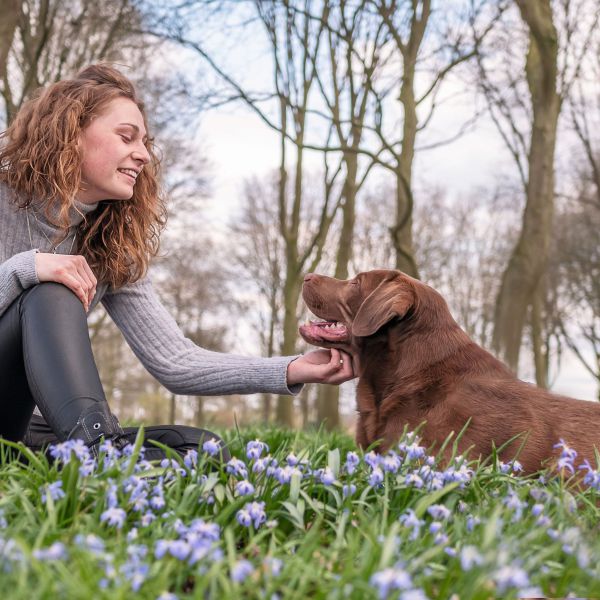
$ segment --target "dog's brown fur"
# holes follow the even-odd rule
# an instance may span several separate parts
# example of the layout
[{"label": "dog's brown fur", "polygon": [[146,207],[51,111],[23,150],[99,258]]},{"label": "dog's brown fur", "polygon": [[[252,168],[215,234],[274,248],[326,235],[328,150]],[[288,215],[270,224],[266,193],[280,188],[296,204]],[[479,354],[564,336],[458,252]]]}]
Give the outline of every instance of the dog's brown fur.
[{"label": "dog's brown fur", "polygon": [[311,312],[323,319],[344,324],[339,330],[328,330],[316,324],[301,326],[300,331],[305,340],[314,345],[339,348],[352,355],[359,380],[357,390],[358,419],[356,436],[358,444],[364,448],[381,439],[380,451],[386,451],[400,437],[405,426],[412,430],[425,423],[421,432],[424,446],[439,446],[451,433],[458,434],[470,418],[470,422],[459,443],[459,450],[464,453],[470,448],[475,455],[485,457],[518,434],[528,434],[508,445],[500,457],[507,461],[513,458],[524,438],[526,443],[517,457],[528,474],[550,465],[549,461],[561,452],[553,447],[561,438],[578,452],[577,464],[586,458],[595,466],[594,446],[600,448],[600,404],[559,396],[517,379],[505,365],[471,340],[453,319],[443,298],[432,288],[398,271],[373,270],[346,281],[314,274],[307,275],[304,280],[303,297]]}]

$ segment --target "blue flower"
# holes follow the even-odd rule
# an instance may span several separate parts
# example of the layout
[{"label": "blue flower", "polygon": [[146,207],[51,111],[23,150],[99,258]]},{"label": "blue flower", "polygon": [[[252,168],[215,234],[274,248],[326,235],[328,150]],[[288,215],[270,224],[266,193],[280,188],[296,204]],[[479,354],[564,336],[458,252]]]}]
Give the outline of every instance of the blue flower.
[{"label": "blue flower", "polygon": [[316,474],[321,483],[322,483],[326,486],[332,485],[335,481],[335,477],[333,473],[329,467],[325,467],[324,469],[320,469],[318,473]]},{"label": "blue flower", "polygon": [[357,454],[351,451],[347,453],[346,457],[345,468],[347,473],[351,475],[355,472],[360,460]]},{"label": "blue flower", "polygon": [[198,462],[198,452],[194,449],[189,449],[184,457],[184,465],[189,469],[196,467]]},{"label": "blue flower", "polygon": [[423,487],[424,483],[421,477],[417,473],[413,472],[408,474],[405,478],[405,484],[409,486],[413,486],[419,489]]},{"label": "blue flower", "polygon": [[65,493],[62,488],[62,482],[63,481],[59,480],[40,488],[41,495],[41,499],[44,504],[49,496],[55,502],[61,498],[65,497]]},{"label": "blue flower", "polygon": [[110,526],[114,526],[120,529],[123,525],[126,518],[126,514],[124,510],[120,508],[110,508],[103,512],[100,517],[100,522],[107,522]]},{"label": "blue flower", "polygon": [[73,454],[80,462],[84,462],[90,459],[91,455],[89,449],[81,439],[71,439],[55,445],[50,445],[49,449],[51,456],[60,462],[67,464],[69,463]]},{"label": "blue flower", "polygon": [[431,505],[426,511],[435,519],[447,520],[450,517],[451,513],[449,509],[443,505]]},{"label": "blue flower", "polygon": [[351,496],[355,494],[357,489],[356,485],[352,484],[344,484],[342,488],[342,493],[344,498]]},{"label": "blue flower", "polygon": [[497,570],[493,577],[496,583],[498,592],[503,595],[509,588],[521,588],[529,585],[529,578],[527,574],[523,569],[516,565],[507,565]]},{"label": "blue flower", "polygon": [[246,466],[244,462],[237,458],[233,457],[227,462],[226,467],[226,473],[232,474],[236,476],[240,476],[244,478],[248,478],[248,472]]},{"label": "blue flower", "polygon": [[377,487],[383,482],[384,478],[383,471],[378,467],[373,468],[368,480],[369,485],[373,487]]},{"label": "blue flower", "polygon": [[55,542],[47,548],[43,549],[33,550],[32,556],[36,559],[42,561],[48,561],[65,560],[68,555],[65,547],[63,543],[59,542]]},{"label": "blue flower", "polygon": [[254,486],[247,480],[243,480],[237,482],[235,486],[235,492],[240,496],[250,495],[254,494],[255,490]]},{"label": "blue flower", "polygon": [[383,457],[380,464],[384,471],[395,473],[399,470],[402,464],[400,457],[394,452],[391,452]]},{"label": "blue flower", "polygon": [[279,576],[281,572],[283,565],[282,560],[276,558],[270,557],[266,557],[263,562],[263,564],[269,573],[271,575],[275,577]]},{"label": "blue flower", "polygon": [[388,597],[391,591],[398,590],[407,590],[413,587],[410,575],[405,570],[395,567],[397,568],[387,568],[372,575],[370,579],[370,584],[377,589],[378,595],[380,599],[384,599]]},{"label": "blue flower", "polygon": [[246,504],[244,508],[239,510],[236,515],[238,521],[242,526],[248,527],[252,524],[256,530],[260,527],[260,525],[266,521],[265,502],[252,502]]},{"label": "blue flower", "polygon": [[234,564],[231,570],[231,578],[233,582],[239,583],[243,582],[254,570],[253,565],[249,561],[245,560],[240,560]]},{"label": "blue flower", "polygon": [[219,443],[215,439],[211,438],[203,443],[202,447],[203,451],[211,456],[214,456],[220,453],[221,448]]},{"label": "blue flower", "polygon": [[263,442],[258,440],[254,440],[247,443],[246,448],[246,455],[249,460],[261,458],[263,451],[269,452],[269,448],[267,444]]},{"label": "blue flower", "polygon": [[483,565],[484,559],[480,553],[475,546],[468,545],[463,547],[460,553],[460,558],[461,566],[463,571],[467,571],[471,570],[475,566]]}]

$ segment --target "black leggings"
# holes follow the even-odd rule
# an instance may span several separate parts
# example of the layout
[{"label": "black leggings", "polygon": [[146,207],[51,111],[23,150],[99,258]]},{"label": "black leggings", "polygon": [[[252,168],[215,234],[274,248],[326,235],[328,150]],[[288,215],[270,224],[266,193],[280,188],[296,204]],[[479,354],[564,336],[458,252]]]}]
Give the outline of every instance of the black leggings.
[{"label": "black leggings", "polygon": [[[22,441],[33,449],[43,449],[49,444],[80,436],[90,444],[97,433],[109,435],[119,431],[125,439],[134,440],[138,428],[121,429],[115,417],[110,413],[93,356],[88,332],[86,315],[81,301],[66,287],[58,283],[48,282],[39,284],[23,292],[0,317],[0,437],[13,441]],[[145,439],[158,441],[184,454],[190,448],[197,449],[199,443],[211,438],[221,444],[224,461],[229,458],[227,450],[216,435],[204,430],[182,426],[145,427]],[[32,414],[36,404],[43,417]],[[93,415],[88,423],[85,419],[85,415]]]}]

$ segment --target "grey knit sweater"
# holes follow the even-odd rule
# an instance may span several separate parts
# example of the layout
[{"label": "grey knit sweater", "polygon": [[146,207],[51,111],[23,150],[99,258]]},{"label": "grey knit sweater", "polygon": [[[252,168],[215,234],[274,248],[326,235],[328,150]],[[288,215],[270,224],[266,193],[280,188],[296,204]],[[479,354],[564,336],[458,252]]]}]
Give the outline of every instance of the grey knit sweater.
[{"label": "grey knit sweater", "polygon": [[[286,380],[287,365],[297,357],[255,358],[215,352],[201,348],[185,337],[175,321],[161,303],[148,276],[133,284],[127,285],[115,291],[108,289],[106,284],[99,284],[89,310],[101,302],[144,367],[163,385],[173,393],[185,395],[215,395],[236,393],[245,394],[260,392],[283,394],[296,394],[302,385],[288,386]],[[42,211],[33,206],[29,208],[29,228],[25,211],[17,209],[9,199],[11,191],[0,182],[0,317],[10,305],[24,290],[39,283],[35,268],[35,251],[47,252],[57,240],[58,229],[48,222]],[[75,204],[82,215],[73,209],[71,215],[69,235],[57,248],[56,253],[69,254],[75,229],[85,214],[92,213],[98,205]]]}]

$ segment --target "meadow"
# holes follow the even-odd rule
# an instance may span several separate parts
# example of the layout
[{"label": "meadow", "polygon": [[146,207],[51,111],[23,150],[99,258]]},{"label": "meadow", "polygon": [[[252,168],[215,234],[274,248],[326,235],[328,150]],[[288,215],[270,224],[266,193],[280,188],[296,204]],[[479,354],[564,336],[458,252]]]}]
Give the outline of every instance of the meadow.
[{"label": "meadow", "polygon": [[566,478],[521,477],[519,463],[503,464],[495,456],[486,464],[471,463],[456,455],[449,468],[421,447],[417,436],[409,433],[386,455],[359,452],[350,438],[340,434],[292,432],[265,428],[223,431],[234,458],[226,464],[219,463],[210,442],[201,452],[151,465],[140,458],[141,439],[121,455],[108,444],[96,462],[81,443],[69,442],[53,447],[54,460],[27,451],[25,461],[7,460],[17,446],[2,441],[0,473],[0,583],[11,599],[61,598],[141,598],[168,600],[191,598],[263,598],[267,600],[313,598],[398,598],[402,600],[561,597],[600,597],[600,537],[598,533],[600,474],[589,465],[579,465],[572,449],[562,446],[562,473],[586,475],[584,489],[576,492]]}]

